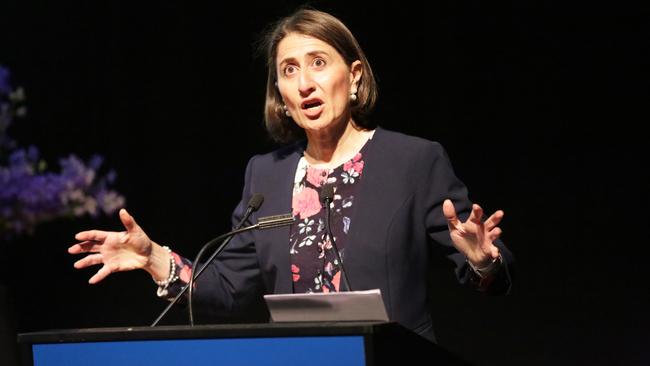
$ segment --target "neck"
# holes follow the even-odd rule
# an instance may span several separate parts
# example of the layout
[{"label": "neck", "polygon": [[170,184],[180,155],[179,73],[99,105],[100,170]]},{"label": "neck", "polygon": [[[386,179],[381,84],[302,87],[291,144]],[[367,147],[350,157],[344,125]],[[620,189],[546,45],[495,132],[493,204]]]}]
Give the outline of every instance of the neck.
[{"label": "neck", "polygon": [[307,136],[308,144],[305,153],[305,157],[311,165],[319,165],[325,167],[332,167],[337,166],[354,155],[361,148],[368,138],[368,131],[356,126],[351,119],[349,122],[344,124],[340,127],[325,131],[313,132],[307,131]]}]

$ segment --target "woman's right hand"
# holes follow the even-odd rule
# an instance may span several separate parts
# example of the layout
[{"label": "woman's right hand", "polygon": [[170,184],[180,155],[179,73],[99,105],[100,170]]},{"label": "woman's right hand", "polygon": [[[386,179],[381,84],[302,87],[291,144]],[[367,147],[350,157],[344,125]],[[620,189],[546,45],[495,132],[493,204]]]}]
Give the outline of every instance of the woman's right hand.
[{"label": "woman's right hand", "polygon": [[[112,273],[137,269],[144,269],[151,273],[154,278],[158,277],[163,278],[167,274],[163,273],[165,268],[169,271],[169,259],[165,262],[157,255],[153,255],[154,250],[159,253],[165,250],[153,242],[125,209],[120,209],[119,216],[126,230],[121,232],[94,230],[79,232],[74,237],[81,242],[67,248],[70,254],[92,253],[74,263],[74,267],[79,269],[94,265],[103,264],[102,268],[90,278],[89,283],[96,284]],[[159,268],[162,273],[154,273],[153,268]]]}]

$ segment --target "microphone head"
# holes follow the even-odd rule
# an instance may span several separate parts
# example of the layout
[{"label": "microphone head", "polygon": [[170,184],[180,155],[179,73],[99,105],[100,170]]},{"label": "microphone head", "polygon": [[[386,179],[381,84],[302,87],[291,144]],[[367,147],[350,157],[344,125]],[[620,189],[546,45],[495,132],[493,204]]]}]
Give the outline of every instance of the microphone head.
[{"label": "microphone head", "polygon": [[333,201],[334,193],[334,189],[333,185],[329,184],[325,185],[323,185],[321,190],[320,193],[320,200],[323,204],[327,204]]},{"label": "microphone head", "polygon": [[256,193],[250,198],[250,199],[248,203],[248,207],[252,209],[252,213],[258,210],[261,206],[264,200],[264,196],[262,194]]}]

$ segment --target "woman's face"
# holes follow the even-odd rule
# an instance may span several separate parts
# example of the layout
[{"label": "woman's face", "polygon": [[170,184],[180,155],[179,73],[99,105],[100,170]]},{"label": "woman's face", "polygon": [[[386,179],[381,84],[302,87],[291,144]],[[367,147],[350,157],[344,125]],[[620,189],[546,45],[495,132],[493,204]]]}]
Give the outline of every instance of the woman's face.
[{"label": "woman's face", "polygon": [[339,53],[327,43],[315,38],[296,33],[290,33],[278,43],[276,64],[277,68],[277,86],[285,104],[293,119],[307,134],[324,132],[350,120],[350,93],[355,91],[362,72],[361,61],[354,61],[351,65],[347,64]]}]

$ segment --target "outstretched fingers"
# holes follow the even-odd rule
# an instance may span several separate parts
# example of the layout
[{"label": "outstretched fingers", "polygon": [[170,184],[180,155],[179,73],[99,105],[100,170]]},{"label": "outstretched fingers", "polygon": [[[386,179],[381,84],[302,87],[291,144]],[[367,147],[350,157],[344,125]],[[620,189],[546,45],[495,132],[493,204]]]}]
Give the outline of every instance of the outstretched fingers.
[{"label": "outstretched fingers", "polygon": [[498,210],[490,216],[485,222],[484,224],[487,231],[491,231],[494,228],[500,223],[504,216],[504,212],[502,210]]},{"label": "outstretched fingers", "polygon": [[501,236],[502,232],[501,228],[497,226],[502,220],[504,216],[504,212],[502,210],[498,210],[488,218],[484,223],[486,232],[487,230],[488,232],[487,236],[489,240],[493,244],[490,249],[490,254],[493,260],[499,257],[499,248],[493,243]]},{"label": "outstretched fingers", "polygon": [[88,230],[90,231],[86,231],[80,232],[75,235],[75,239],[81,241],[93,241],[102,242],[107,238],[108,234],[108,232],[99,230]]},{"label": "outstretched fingers", "polygon": [[481,221],[483,214],[483,209],[477,204],[473,204],[472,206],[472,210],[468,219],[468,221],[475,223],[477,225],[482,225],[482,221]]},{"label": "outstretched fingers", "polygon": [[488,233],[487,235],[490,241],[493,242],[499,238],[502,234],[502,230],[497,226],[502,220],[504,216],[504,212],[502,210],[498,210],[493,214],[485,221],[484,225],[485,229]]},{"label": "outstretched fingers", "polygon": [[101,243],[94,241],[83,241],[85,242],[75,244],[68,248],[68,252],[71,254],[90,253],[95,253],[99,252],[101,247]]},{"label": "outstretched fingers", "polygon": [[105,264],[104,264],[100,270],[94,275],[89,279],[89,284],[95,284],[103,280],[104,279],[113,272],[109,265]]},{"label": "outstretched fingers", "polygon": [[119,214],[120,219],[125,227],[129,233],[132,232],[138,228],[138,225],[133,217],[128,213],[126,209],[122,208],[124,209],[120,209]]},{"label": "outstretched fingers", "polygon": [[491,242],[493,242],[499,238],[502,232],[502,230],[498,227],[496,227],[488,233],[488,237]]},{"label": "outstretched fingers", "polygon": [[74,267],[78,269],[85,268],[90,266],[99,264],[103,263],[103,256],[100,254],[91,254],[79,260],[74,263]]}]

